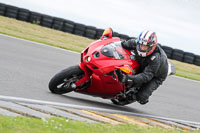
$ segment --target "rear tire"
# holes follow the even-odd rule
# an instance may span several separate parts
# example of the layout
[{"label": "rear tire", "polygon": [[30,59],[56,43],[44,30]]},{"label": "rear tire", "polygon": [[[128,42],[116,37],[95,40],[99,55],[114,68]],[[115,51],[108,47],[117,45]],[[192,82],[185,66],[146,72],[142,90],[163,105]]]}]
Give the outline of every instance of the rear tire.
[{"label": "rear tire", "polygon": [[53,93],[57,94],[61,94],[68,93],[76,89],[77,88],[73,88],[69,86],[67,85],[69,85],[76,82],[81,79],[84,75],[84,71],[80,69],[81,68],[77,65],[75,65],[63,70],[55,75],[50,81],[49,84],[49,90]]}]

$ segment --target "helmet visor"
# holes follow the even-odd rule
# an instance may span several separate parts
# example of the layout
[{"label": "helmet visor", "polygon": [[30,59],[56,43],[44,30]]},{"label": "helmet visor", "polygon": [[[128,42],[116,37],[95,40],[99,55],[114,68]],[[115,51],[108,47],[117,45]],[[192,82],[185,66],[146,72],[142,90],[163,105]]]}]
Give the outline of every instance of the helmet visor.
[{"label": "helmet visor", "polygon": [[149,49],[149,45],[144,45],[143,43],[139,43],[138,41],[137,46],[138,44],[138,50],[141,52],[147,52]]},{"label": "helmet visor", "polygon": [[140,44],[139,46],[141,51],[145,52],[146,51],[148,50],[149,46],[147,45]]}]

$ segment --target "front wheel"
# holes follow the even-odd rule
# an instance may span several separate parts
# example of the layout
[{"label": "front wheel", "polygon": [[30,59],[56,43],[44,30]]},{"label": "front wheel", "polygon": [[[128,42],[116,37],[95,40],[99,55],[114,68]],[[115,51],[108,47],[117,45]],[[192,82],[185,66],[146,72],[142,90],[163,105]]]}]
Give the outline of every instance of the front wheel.
[{"label": "front wheel", "polygon": [[63,70],[55,75],[50,81],[49,84],[49,90],[53,93],[58,94],[62,94],[70,92],[76,89],[72,85],[82,78],[84,75],[84,71],[80,69],[81,68],[77,65],[75,65]]}]

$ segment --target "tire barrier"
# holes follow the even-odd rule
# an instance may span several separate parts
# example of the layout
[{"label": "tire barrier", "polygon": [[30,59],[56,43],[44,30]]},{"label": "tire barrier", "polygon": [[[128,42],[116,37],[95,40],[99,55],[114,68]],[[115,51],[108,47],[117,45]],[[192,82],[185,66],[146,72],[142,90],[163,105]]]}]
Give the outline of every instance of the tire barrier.
[{"label": "tire barrier", "polygon": [[184,51],[178,49],[174,49],[172,55],[172,59],[177,60],[182,62],[183,60]]},{"label": "tire barrier", "polygon": [[41,21],[40,25],[46,27],[51,28],[53,23],[53,17],[46,15],[42,15]]},{"label": "tire barrier", "polygon": [[117,32],[113,32],[113,36],[115,37],[119,37],[119,33]]},{"label": "tire barrier", "polygon": [[33,23],[34,24],[40,24],[42,16],[42,14],[35,12],[30,12],[29,22]]},{"label": "tire barrier", "polygon": [[84,36],[89,38],[94,39],[96,38],[97,30],[96,32],[96,27],[90,26],[86,26],[85,35]]},{"label": "tire barrier", "polygon": [[127,35],[123,34],[119,34],[119,38],[122,40],[128,40],[130,37]]},{"label": "tire barrier", "polygon": [[200,55],[195,55],[194,64],[200,66]]},{"label": "tire barrier", "polygon": [[20,20],[24,21],[28,21],[29,19],[30,11],[29,10],[20,8],[19,10],[17,19]]},{"label": "tire barrier", "polygon": [[74,27],[74,24],[76,24],[72,21],[66,20],[64,22],[62,31],[70,33],[73,33],[75,25]]},{"label": "tire barrier", "polygon": [[0,15],[3,16],[5,15],[6,7],[6,5],[1,3],[0,4]]},{"label": "tire barrier", "polygon": [[183,62],[187,63],[192,64],[194,63],[195,55],[192,53],[188,52],[184,52],[183,61]]},{"label": "tire barrier", "polygon": [[129,39],[138,39],[135,37],[129,37]]},{"label": "tire barrier", "polygon": [[75,24],[74,34],[81,36],[83,36],[85,32],[86,28],[86,26],[84,24],[76,23]]},{"label": "tire barrier", "polygon": [[96,39],[100,39],[104,31],[104,29],[97,29],[96,32],[97,32],[96,35]]},{"label": "tire barrier", "polygon": [[19,8],[14,6],[7,5],[6,8],[5,16],[7,17],[14,18],[16,19],[18,15],[18,12]]},{"label": "tire barrier", "polygon": [[[0,15],[5,16],[23,21],[29,22],[31,23],[40,25],[46,27],[51,28],[65,32],[82,36],[93,39],[100,39],[101,36],[104,31],[104,29],[99,29],[93,26],[87,26],[83,24],[73,22],[73,21],[68,20],[60,18],[54,17],[36,12],[30,11],[26,9],[20,8],[13,6],[0,3]],[[172,59],[191,64],[194,64],[200,66],[200,55],[196,55],[192,53],[183,51],[178,49],[174,49],[168,46],[161,46],[169,59]],[[115,37],[119,37],[121,40],[125,40],[133,38],[135,39],[135,37],[129,37],[128,35],[117,33],[119,32],[113,32],[113,36]]]},{"label": "tire barrier", "polygon": [[165,52],[167,56],[167,57],[171,59],[172,58],[173,48],[166,46],[161,46],[162,48]]},{"label": "tire barrier", "polygon": [[53,25],[52,23],[52,28],[58,30],[62,30],[63,26],[65,20],[61,18],[54,18]]}]

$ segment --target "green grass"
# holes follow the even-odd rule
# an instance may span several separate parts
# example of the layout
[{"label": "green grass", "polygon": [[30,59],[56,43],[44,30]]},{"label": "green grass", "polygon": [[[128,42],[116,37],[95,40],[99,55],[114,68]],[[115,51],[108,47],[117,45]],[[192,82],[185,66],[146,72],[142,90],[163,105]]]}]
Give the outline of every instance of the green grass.
[{"label": "green grass", "polygon": [[[67,33],[39,26],[40,25],[32,24],[28,23],[0,16],[0,33],[21,38],[28,40],[29,40],[42,43],[53,46],[78,52],[80,52],[85,48],[92,42],[94,41],[94,40],[83,37],[82,37]],[[198,66],[193,65],[172,60],[172,61],[175,65],[177,71],[176,75],[179,76],[195,80],[200,81],[200,67]]]},{"label": "green grass", "polygon": [[49,45],[66,49],[78,52],[80,52],[92,42],[95,41],[90,39],[84,37],[78,36],[72,34],[66,33],[59,31],[47,28],[34,24],[27,23],[22,21],[20,21],[13,19],[0,16],[0,33],[16,37],[24,39],[42,43]]},{"label": "green grass", "polygon": [[10,117],[0,116],[0,132],[3,133],[190,133],[188,132],[195,133],[200,133],[200,131],[193,131],[195,132],[190,131],[186,131],[175,129],[171,130],[167,129],[147,127],[140,127],[135,125],[125,124],[113,125],[109,124],[91,123],[76,121],[63,118],[56,118],[42,119],[31,118],[21,117]]},{"label": "green grass", "polygon": [[169,60],[171,61],[175,64],[176,70],[176,74],[174,75],[186,78],[195,80],[200,81],[200,67],[195,65],[185,63],[174,60]]}]

